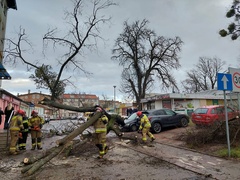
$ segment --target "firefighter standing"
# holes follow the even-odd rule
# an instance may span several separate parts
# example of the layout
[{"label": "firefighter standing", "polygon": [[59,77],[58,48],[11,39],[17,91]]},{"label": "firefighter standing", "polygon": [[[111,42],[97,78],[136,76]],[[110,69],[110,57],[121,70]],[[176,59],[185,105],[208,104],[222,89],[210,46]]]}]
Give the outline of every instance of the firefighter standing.
[{"label": "firefighter standing", "polygon": [[9,150],[10,154],[17,154],[17,144],[19,137],[20,136],[21,136],[20,130],[24,129],[23,128],[22,117],[24,116],[25,112],[22,110],[20,108],[12,118],[10,122],[10,129],[9,127],[11,140],[10,143],[10,148]]},{"label": "firefighter standing", "polygon": [[19,150],[26,150],[26,144],[29,130],[28,119],[27,115],[26,117],[26,113],[24,110],[23,123],[23,129],[21,131],[22,135],[20,138],[19,136],[18,145]]},{"label": "firefighter standing", "polygon": [[34,110],[31,113],[31,117],[28,122],[31,129],[32,146],[31,150],[35,150],[36,146],[38,150],[41,150],[42,148],[42,143],[41,145],[42,138],[42,134],[41,129],[44,123],[44,121],[42,117],[38,116],[38,112]]},{"label": "firefighter standing", "polygon": [[[99,150],[99,154],[98,158],[101,159],[106,154],[108,150],[108,146],[106,145],[106,141],[107,127],[108,119],[106,115],[102,115],[93,125],[95,130],[96,139],[95,140],[95,145],[97,146]],[[103,109],[100,107],[96,107],[96,112],[103,112]]]},{"label": "firefighter standing", "polygon": [[140,126],[138,132],[141,133],[142,133],[142,139],[143,143],[146,143],[147,141],[147,134],[151,139],[152,142],[153,140],[154,142],[155,138],[151,132],[150,133],[151,124],[148,118],[145,114],[142,113],[142,111],[138,111],[137,114],[137,115],[140,119]]}]

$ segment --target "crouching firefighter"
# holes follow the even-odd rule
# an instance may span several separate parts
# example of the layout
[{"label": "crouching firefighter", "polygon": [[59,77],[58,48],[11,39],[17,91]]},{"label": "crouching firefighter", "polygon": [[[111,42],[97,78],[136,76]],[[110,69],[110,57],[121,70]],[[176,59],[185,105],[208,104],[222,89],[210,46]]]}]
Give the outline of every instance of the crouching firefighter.
[{"label": "crouching firefighter", "polygon": [[42,148],[42,142],[41,144],[42,138],[42,134],[41,129],[44,123],[44,121],[42,117],[38,116],[38,112],[34,110],[33,110],[31,114],[31,118],[29,120],[29,126],[31,129],[32,146],[31,150],[35,150],[36,146],[38,150],[41,150]]},{"label": "crouching firefighter", "polygon": [[[95,140],[95,144],[98,148],[99,150],[99,154],[98,158],[101,159],[106,154],[108,150],[108,145],[107,147],[106,142],[107,126],[108,120],[107,116],[103,114],[93,125],[95,130],[95,136],[96,136]],[[100,107],[96,107],[96,112],[103,112],[103,109]]]},{"label": "crouching firefighter", "polygon": [[154,142],[155,138],[151,132],[150,133],[151,124],[148,118],[145,114],[142,113],[142,111],[138,111],[137,114],[137,115],[140,119],[140,126],[138,132],[142,134],[142,140],[145,145],[147,141],[147,134],[151,139],[152,142],[153,140]]},{"label": "crouching firefighter", "polygon": [[17,146],[18,141],[20,132],[23,128],[22,117],[24,116],[25,112],[22,110],[20,108],[12,118],[10,122],[10,138],[11,138],[9,151],[11,155],[12,154],[17,154],[18,151]]}]

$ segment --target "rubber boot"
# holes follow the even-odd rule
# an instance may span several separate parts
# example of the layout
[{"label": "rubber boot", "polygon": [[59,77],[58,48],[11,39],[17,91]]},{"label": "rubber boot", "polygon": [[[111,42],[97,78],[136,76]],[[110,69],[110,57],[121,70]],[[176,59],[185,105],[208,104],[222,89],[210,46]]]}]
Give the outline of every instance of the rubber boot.
[{"label": "rubber boot", "polygon": [[106,155],[109,149],[109,147],[107,145],[104,150],[105,152]]},{"label": "rubber boot", "polygon": [[35,150],[36,146],[32,146],[31,150]]}]

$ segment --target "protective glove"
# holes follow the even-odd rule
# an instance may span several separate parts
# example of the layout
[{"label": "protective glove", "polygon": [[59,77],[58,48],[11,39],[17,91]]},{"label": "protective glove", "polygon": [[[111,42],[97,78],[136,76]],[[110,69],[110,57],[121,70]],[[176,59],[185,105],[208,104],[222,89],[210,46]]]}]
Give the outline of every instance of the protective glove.
[{"label": "protective glove", "polygon": [[37,126],[35,126],[34,129],[36,131],[40,131],[40,128]]},{"label": "protective glove", "polygon": [[40,124],[39,127],[41,130],[43,125],[41,124]]},{"label": "protective glove", "polygon": [[107,124],[107,121],[105,120],[101,121],[105,124]]},{"label": "protective glove", "polygon": [[22,134],[23,133],[19,132],[19,138],[23,139],[22,138]]}]

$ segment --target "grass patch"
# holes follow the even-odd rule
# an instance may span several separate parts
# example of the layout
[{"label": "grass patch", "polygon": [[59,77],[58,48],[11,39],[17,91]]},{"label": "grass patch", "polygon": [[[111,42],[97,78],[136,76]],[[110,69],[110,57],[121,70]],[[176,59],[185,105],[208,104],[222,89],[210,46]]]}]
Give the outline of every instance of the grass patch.
[{"label": "grass patch", "polygon": [[192,127],[193,126],[195,126],[194,122],[193,124],[191,117],[189,120],[189,124],[188,125]]},{"label": "grass patch", "polygon": [[[240,147],[235,147],[237,148],[230,148],[230,157],[236,158],[240,158]],[[228,150],[229,149],[226,148],[222,149],[216,152],[216,155],[222,157],[228,157]]]}]

